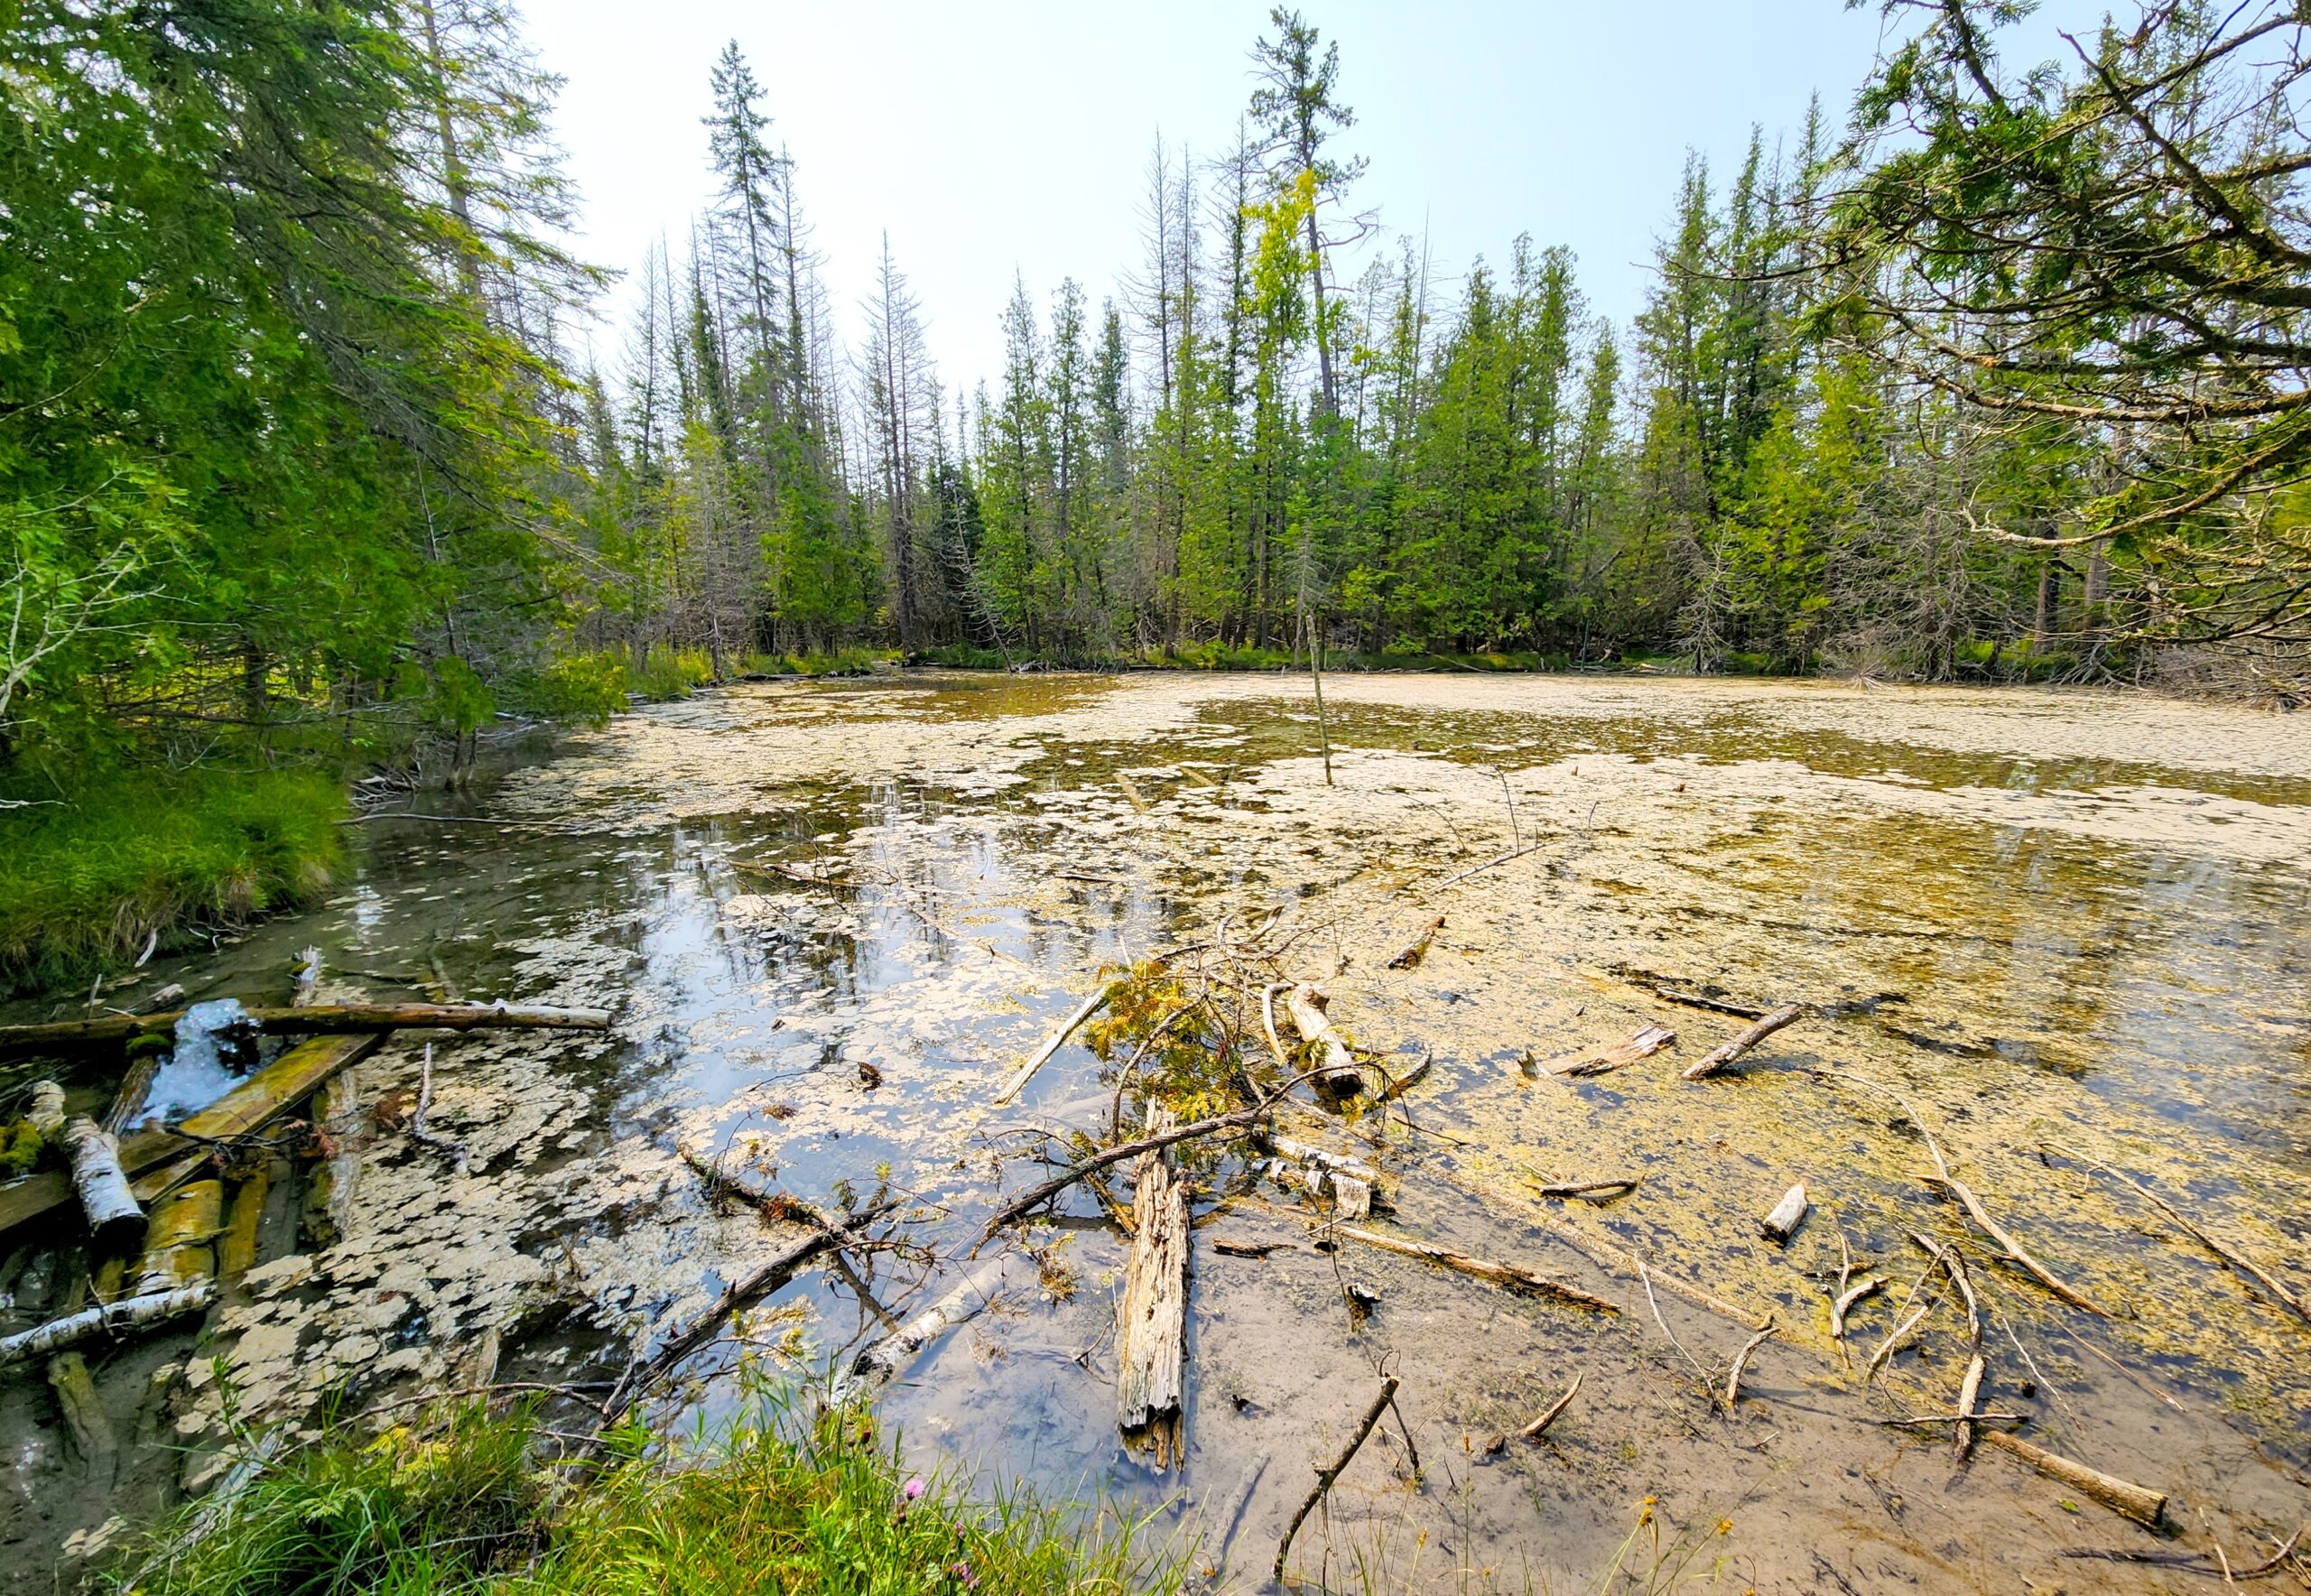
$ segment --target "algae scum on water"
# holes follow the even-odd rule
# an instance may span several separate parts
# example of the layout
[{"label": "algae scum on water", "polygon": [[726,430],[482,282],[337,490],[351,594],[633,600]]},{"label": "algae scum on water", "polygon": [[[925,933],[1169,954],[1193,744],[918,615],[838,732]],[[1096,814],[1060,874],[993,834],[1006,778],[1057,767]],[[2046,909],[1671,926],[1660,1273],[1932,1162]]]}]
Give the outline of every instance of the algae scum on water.
[{"label": "algae scum on water", "polygon": [[[0,1392],[9,1538],[48,1554],[231,1473],[233,1426],[320,1424],[442,1389],[612,1381],[794,1236],[698,1173],[836,1211],[890,1203],[879,1239],[755,1305],[653,1411],[733,1412],[733,1361],[807,1379],[940,1301],[961,1300],[878,1399],[908,1448],[1149,1513],[1199,1577],[1258,1589],[1294,1514],[1390,1375],[1398,1393],[1292,1545],[1292,1573],[1326,1584],[1574,1589],[1714,1575],[1727,1589],[2156,1589],[2266,1560],[2310,1513],[2311,1324],[2206,1248],[2173,1214],[2311,1293],[2311,741],[2291,719],[2114,696],[1664,681],[1384,677],[1329,679],[1330,785],[1304,681],[910,677],[729,690],[616,719],[454,818],[377,821],[341,898],[142,982],[277,1003],[297,948],[322,950],[324,998],[503,999],[615,1010],[612,1034],[432,1036],[429,1144],[408,1134],[429,1040],[407,1032],[357,1065],[325,1148],[305,1147],[269,1203],[258,1263],[200,1333],[89,1354],[115,1431],[150,1442],[97,1472],[67,1443],[48,1387],[20,1376]],[[1279,987],[1320,982],[1345,1041],[1408,1090],[1385,1109],[1295,1099],[1269,1130],[1372,1174],[1376,1212],[1350,1221],[1321,1165],[1238,1137],[1179,1148],[1191,1200],[1180,1456],[1166,1470],[1118,1434],[1118,1301],[1128,1295],[1133,1165],[1121,1163],[970,1254],[991,1214],[1063,1162],[1137,1131],[1150,1106],[1190,1120],[1275,1079],[1249,960]],[[1979,1335],[1984,1425],[2170,1499],[2156,1534],[1993,1444],[1958,1461],[1950,1424]],[[1137,1011],[1085,1027],[1005,1100],[1023,1060],[1104,982],[1170,953]],[[11,1329],[48,1317],[76,1263],[51,1250],[15,1262]],[[1563,1282],[1601,1308],[1405,1256],[1409,1243]],[[1804,1014],[1706,1080],[1680,1072],[1778,1004]],[[1786,1246],[1760,1235],[1759,1218],[1802,1183],[1810,1210]],[[1568,1073],[1651,1026],[1675,1044],[1595,1073]],[[1581,1388],[1536,1442],[1514,1437],[1579,1377]],[[1832,1299],[1876,1276],[1839,1340]]]}]

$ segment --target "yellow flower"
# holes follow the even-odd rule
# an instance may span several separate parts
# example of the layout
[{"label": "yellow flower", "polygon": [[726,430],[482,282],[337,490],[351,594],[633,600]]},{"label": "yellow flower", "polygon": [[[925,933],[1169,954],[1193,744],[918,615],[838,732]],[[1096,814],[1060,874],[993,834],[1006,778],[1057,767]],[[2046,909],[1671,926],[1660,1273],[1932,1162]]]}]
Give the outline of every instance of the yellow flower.
[{"label": "yellow flower", "polygon": [[1732,1521],[1729,1518],[1721,1518],[1716,1526],[1716,1533],[1722,1536],[1729,1535],[1733,1527]]}]

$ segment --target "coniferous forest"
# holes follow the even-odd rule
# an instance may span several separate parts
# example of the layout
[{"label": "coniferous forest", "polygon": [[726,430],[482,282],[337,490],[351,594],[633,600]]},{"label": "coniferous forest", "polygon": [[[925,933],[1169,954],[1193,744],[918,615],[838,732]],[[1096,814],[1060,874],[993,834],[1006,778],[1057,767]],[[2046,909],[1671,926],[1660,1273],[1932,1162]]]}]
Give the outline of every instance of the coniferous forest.
[{"label": "coniferous forest", "polygon": [[[1595,314],[1569,252],[1524,237],[1498,258],[1445,263],[1360,202],[1356,73],[1312,16],[1279,8],[1250,49],[1242,116],[1194,155],[1163,142],[1100,202],[1138,208],[1141,258],[1113,283],[1040,283],[1024,260],[991,381],[944,383],[905,269],[886,249],[864,306],[837,303],[812,238],[810,172],[788,157],[765,92],[735,44],[701,70],[701,147],[719,196],[682,235],[638,262],[586,262],[563,243],[580,203],[556,164],[552,80],[504,0],[6,0],[0,16],[0,783],[15,821],[36,830],[94,789],[181,811],[281,813],[362,766],[458,778],[501,717],[580,717],[753,671],[836,666],[872,650],[955,665],[1657,666],[1935,681],[2186,683],[2301,698],[2311,629],[2308,144],[2296,118],[2307,25],[2290,5],[2159,5],[2072,27],[2052,60],[2013,51],[2004,0],[1889,0],[1882,60],[1852,107],[1759,105],[1759,134],[1731,169],[1693,159],[1660,215],[1649,301],[1630,326]],[[229,890],[255,902],[283,883],[250,865]],[[621,274],[626,324],[588,337]],[[132,945],[158,907],[102,930]]]}]

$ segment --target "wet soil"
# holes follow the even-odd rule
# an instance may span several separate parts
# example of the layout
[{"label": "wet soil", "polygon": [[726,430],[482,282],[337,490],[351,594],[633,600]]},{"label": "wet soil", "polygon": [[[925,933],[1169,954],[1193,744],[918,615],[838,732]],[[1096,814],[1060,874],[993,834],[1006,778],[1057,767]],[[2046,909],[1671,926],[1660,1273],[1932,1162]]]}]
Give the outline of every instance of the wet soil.
[{"label": "wet soil", "polygon": [[[1329,786],[1304,679],[907,676],[840,684],[747,686],[629,716],[515,771],[472,809],[366,824],[358,876],[336,901],[144,979],[274,998],[299,946],[323,949],[329,996],[486,998],[614,1007],[612,1035],[434,1037],[435,1131],[466,1144],[464,1172],[375,1118],[344,1149],[357,1173],[316,1207],[283,1188],[261,1266],[202,1332],[90,1359],[120,1436],[148,1439],[102,1482],[64,1444],[44,1383],[0,1386],[0,1536],[39,1554],[215,1476],[232,1419],[299,1424],[473,1381],[593,1378],[687,1321],[781,1235],[706,1198],[680,1148],[830,1207],[890,1190],[909,1201],[908,1249],[797,1283],[699,1365],[680,1402],[715,1412],[737,1355],[805,1378],[946,1287],[990,1209],[1044,1172],[1024,1157],[1040,1130],[1106,1131],[1114,1075],[1077,1044],[1000,1106],[995,1088],[1111,964],[1267,917],[1359,1046],[1430,1072],[1388,1118],[1296,1115],[1298,1134],[1378,1164],[1399,1234],[1560,1276],[1620,1304],[1617,1314],[1556,1304],[1325,1236],[1240,1150],[1199,1155],[1185,1465],[1158,1475],[1115,1432],[1111,1327],[1126,1248],[1087,1192],[994,1250],[1020,1257],[988,1311],[932,1348],[881,1406],[911,1450],[1160,1516],[1182,1551],[1229,1588],[1260,1588],[1285,1520],[1388,1371],[1400,1404],[1300,1536],[1294,1563],[1333,1589],[1662,1590],[1696,1575],[1763,1591],[2192,1589],[2202,1575],[2065,1554],[2208,1552],[2254,1564],[2311,1514],[2311,1332],[2077,1154],[2122,1170],[2311,1293],[2311,739],[2291,718],[2115,695],[1572,678],[1332,678]],[[1963,1248],[1988,1314],[1986,1408],[2025,1413],[2038,1444],[2171,1495],[2174,1529],[2156,1536],[1996,1452],[1956,1462],[1949,1433],[1878,1421],[1951,1410],[1966,1358],[1963,1312],[1944,1301],[1874,1384],[1861,1374],[1926,1262],[1914,1233]],[[2001,1224],[2105,1315],[2069,1307],[2002,1257],[1939,1188],[1911,1110]],[[1677,1072],[1744,1023],[1659,992],[1810,1011],[1721,1078],[1687,1084]],[[1678,1046],[1608,1075],[1564,1081],[1546,1067],[1650,1025],[1675,1029]],[[1749,1332],[1666,1285],[1694,1286],[1775,1322],[1729,1413],[1711,1394]],[[364,1101],[413,1095],[424,1038],[401,1037],[357,1070]],[[1841,1245],[1890,1288],[1856,1309],[1845,1348],[1828,1335]],[[11,1325],[40,1319],[71,1264],[54,1254],[14,1265]],[[1761,1238],[1756,1220],[1800,1180],[1816,1206],[1787,1248]],[[1486,1451],[1579,1376],[1582,1393],[1540,1443]],[[1623,1175],[1642,1183],[1601,1204],[1542,1198],[1534,1183]],[[1385,960],[1436,914],[1445,926],[1412,970]],[[1601,1242],[1644,1259],[1649,1280],[1597,1262]],[[839,876],[843,891],[787,879],[766,866]]]}]

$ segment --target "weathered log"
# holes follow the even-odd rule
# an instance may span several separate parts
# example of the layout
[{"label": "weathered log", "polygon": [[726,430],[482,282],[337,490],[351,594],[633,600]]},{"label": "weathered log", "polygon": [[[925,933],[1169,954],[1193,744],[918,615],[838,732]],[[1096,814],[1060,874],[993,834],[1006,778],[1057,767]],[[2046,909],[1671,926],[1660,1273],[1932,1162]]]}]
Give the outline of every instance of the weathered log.
[{"label": "weathered log", "polygon": [[178,1191],[157,1208],[145,1235],[145,1250],[132,1277],[131,1295],[148,1295],[215,1278],[217,1267],[212,1243],[224,1228],[222,1181],[212,1178],[192,1182]]},{"label": "weathered log", "polygon": [[1438,915],[1434,917],[1414,939],[1387,961],[1387,968],[1397,970],[1411,970],[1419,964],[1434,936],[1445,925],[1445,916]]},{"label": "weathered log", "polygon": [[357,1138],[360,1131],[361,1107],[358,1070],[349,1066],[327,1081],[313,1096],[311,1112],[323,1155],[309,1170],[302,1198],[301,1223],[314,1245],[326,1248],[344,1234],[358,1183],[362,1162]]},{"label": "weathered log", "polygon": [[[245,1012],[251,1026],[274,1035],[356,1034],[413,1028],[466,1030],[492,1028],[597,1031],[608,1029],[611,1017],[608,1010],[501,1004],[315,1004],[296,1007],[247,1008]],[[0,1060],[58,1053],[84,1053],[117,1048],[143,1036],[169,1037],[183,1011],[141,1016],[113,1016],[97,1019],[0,1027]]]},{"label": "weathered log", "polygon": [[1675,1031],[1648,1025],[1626,1040],[1585,1053],[1573,1055],[1546,1066],[1546,1073],[1562,1078],[1576,1078],[1605,1073],[1626,1066],[1678,1044]]},{"label": "weathered log", "polygon": [[145,1215],[130,1187],[117,1140],[85,1116],[70,1123],[64,1136],[70,1151],[72,1184],[99,1251],[124,1251],[134,1246],[145,1231]]},{"label": "weathered log", "polygon": [[1610,1192],[1618,1195],[1632,1191],[1641,1183],[1642,1177],[1618,1177],[1571,1183],[1545,1183],[1527,1176],[1527,1183],[1536,1195],[1556,1200],[1595,1196]]},{"label": "weathered log", "polygon": [[1352,1052],[1328,1016],[1329,995],[1321,985],[1302,981],[1290,988],[1285,996],[1286,1014],[1304,1042],[1320,1049],[1322,1062],[1316,1078],[1318,1086],[1339,1096],[1352,1096],[1362,1090],[1363,1081]]},{"label": "weathered log", "polygon": [[230,1202],[225,1226],[216,1243],[216,1263],[218,1278],[229,1289],[255,1264],[265,1206],[272,1185],[269,1165],[261,1161],[237,1186]]},{"label": "weathered log", "polygon": [[998,1258],[979,1267],[894,1332],[861,1351],[846,1378],[834,1383],[832,1398],[839,1406],[903,1376],[926,1345],[974,1317],[987,1307],[1003,1275],[1004,1261]]},{"label": "weathered log", "polygon": [[1280,1158],[1303,1166],[1299,1182],[1312,1195],[1332,1195],[1338,1216],[1359,1220],[1369,1215],[1380,1180],[1379,1173],[1371,1165],[1353,1156],[1333,1153],[1285,1137],[1270,1135],[1268,1144]]},{"label": "weathered log", "polygon": [[177,1290],[125,1298],[113,1304],[92,1306],[0,1340],[0,1369],[31,1359],[51,1355],[98,1336],[125,1329],[146,1327],[204,1310],[215,1300],[214,1282],[203,1282]]},{"label": "weathered log", "polygon": [[[183,1135],[161,1127],[145,1128],[121,1139],[118,1153],[123,1170],[137,1182],[138,1195],[149,1197],[143,1178],[161,1166],[184,1159],[203,1140],[231,1138],[252,1134],[307,1097],[343,1068],[375,1051],[383,1043],[382,1032],[320,1037],[292,1049],[269,1066],[179,1126]],[[0,1236],[72,1204],[75,1194],[71,1183],[62,1174],[45,1173],[0,1189]]]},{"label": "weathered log", "polygon": [[66,1095],[62,1087],[51,1079],[34,1081],[29,1089],[25,1120],[45,1143],[60,1138],[67,1122]]},{"label": "weathered log", "polygon": [[1798,1019],[1805,1011],[1800,1005],[1785,1005],[1766,1014],[1726,1043],[1704,1055],[1683,1072],[1683,1078],[1688,1081],[1701,1080],[1727,1067],[1778,1030]]},{"label": "weathered log", "polygon": [[1522,1268],[1468,1256],[1442,1248],[1353,1226],[1334,1224],[1324,1230],[1325,1236],[1345,1238],[1403,1256],[1427,1260],[1470,1276],[1603,1312],[1619,1313],[1619,1304],[1564,1282]]},{"label": "weathered log", "polygon": [[1760,1221],[1760,1231],[1764,1236],[1778,1244],[1787,1245],[1811,1209],[1805,1184],[1799,1183],[1789,1189],[1774,1207]]},{"label": "weathered log", "polygon": [[1356,1454],[1394,1398],[1400,1383],[1397,1376],[1385,1378],[1381,1389],[1362,1417],[1353,1436],[1335,1460],[1328,1466],[1319,1471],[1316,1483],[1296,1510],[1279,1545],[1273,1571],[1275,1578],[1281,1582],[1292,1542],[1303,1523],[1329,1490]]},{"label": "weathered log", "polygon": [[1067,1040],[1085,1022],[1109,1000],[1119,984],[1118,980],[1104,982],[1054,1030],[1002,1085],[993,1100],[998,1106],[1010,1102]]},{"label": "weathered log", "polygon": [[[1117,1317],[1118,1422],[1128,1439],[1144,1439],[1152,1450],[1155,1468],[1160,1473],[1183,1456],[1183,1373],[1187,1282],[1191,1241],[1188,1187],[1173,1167],[1165,1148],[1143,1153],[1134,1165],[1133,1240]],[[1173,1128],[1172,1116],[1160,1108],[1150,1110],[1146,1127],[1154,1135]]]},{"label": "weathered log", "polygon": [[2010,1453],[2041,1472],[2071,1486],[2128,1517],[2150,1528],[2160,1524],[2168,1499],[2166,1495],[2117,1478],[2046,1451],[2006,1432],[1984,1428],[1980,1435],[1982,1442]]}]

